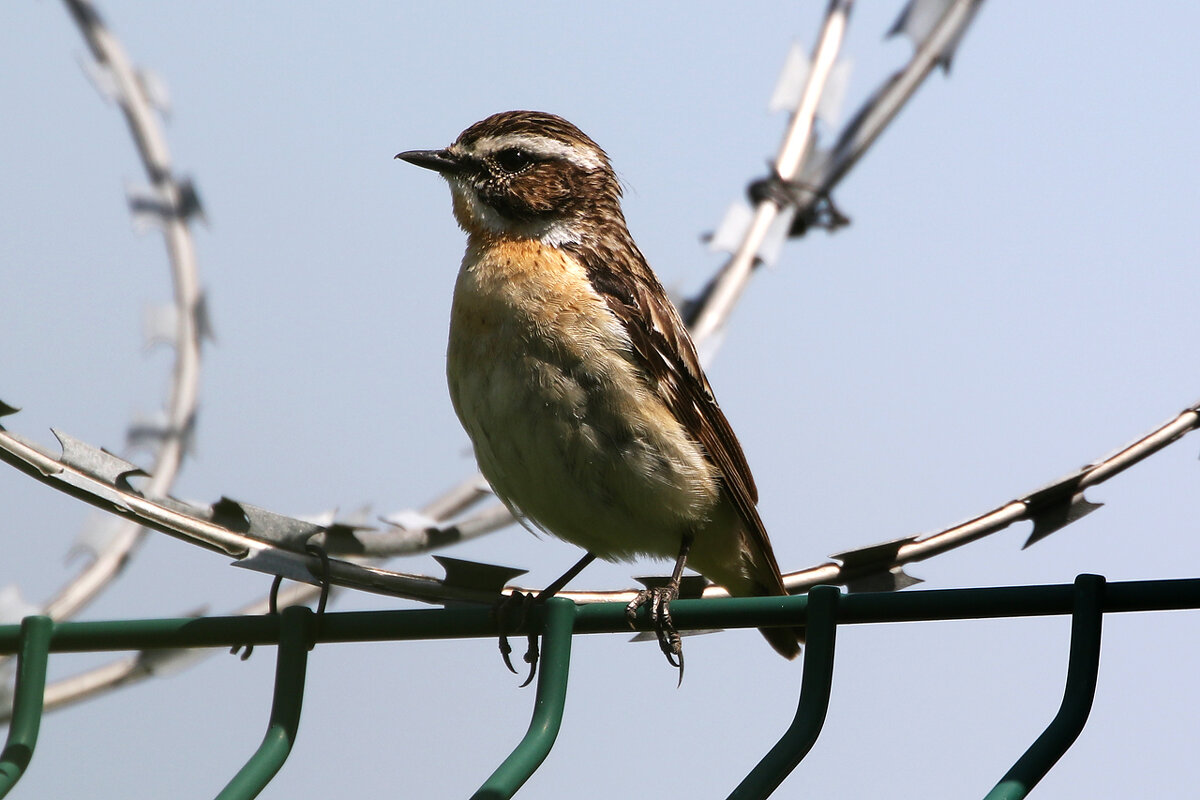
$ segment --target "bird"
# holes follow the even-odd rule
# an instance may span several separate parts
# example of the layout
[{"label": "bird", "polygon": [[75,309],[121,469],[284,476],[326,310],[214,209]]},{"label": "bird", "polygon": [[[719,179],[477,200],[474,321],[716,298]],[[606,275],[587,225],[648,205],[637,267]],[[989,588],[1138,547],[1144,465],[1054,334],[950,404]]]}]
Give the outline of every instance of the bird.
[{"label": "bird", "polygon": [[[642,590],[626,609],[632,625],[641,606],[647,606],[666,659],[682,671],[682,645],[669,614],[686,566],[737,596],[782,596],[787,594],[765,526],[757,510],[757,489],[742,448],[717,402],[686,326],[629,232],[621,206],[622,186],[604,149],[561,116],[539,111],[506,111],[473,123],[444,149],[401,151],[396,158],[438,173],[449,183],[454,217],[468,238],[451,303],[446,369],[451,402],[472,443],[478,466],[494,491],[518,519],[586,550],[585,557],[553,586],[555,592],[593,559],[628,561],[648,557],[676,561],[667,584]],[[801,628],[771,627],[760,630],[775,651],[792,660],[800,653]]]}]

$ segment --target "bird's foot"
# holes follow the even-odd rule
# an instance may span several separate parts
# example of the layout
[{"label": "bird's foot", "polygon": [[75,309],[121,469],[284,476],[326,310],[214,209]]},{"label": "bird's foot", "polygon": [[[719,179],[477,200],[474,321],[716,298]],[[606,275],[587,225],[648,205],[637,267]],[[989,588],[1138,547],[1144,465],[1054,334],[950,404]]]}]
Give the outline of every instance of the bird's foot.
[{"label": "bird's foot", "polygon": [[627,606],[625,612],[630,625],[636,629],[637,615],[638,609],[643,606],[649,606],[649,615],[661,649],[669,664],[679,670],[679,682],[682,682],[684,663],[681,638],[674,625],[670,610],[670,603],[679,597],[679,585],[672,581],[664,585],[641,590]]},{"label": "bird's foot", "polygon": [[[506,667],[515,674],[519,674],[512,664],[511,658],[512,648],[508,640],[508,632],[518,632],[525,627],[530,609],[540,600],[533,595],[517,590],[496,603],[493,609],[493,615],[496,620],[499,633],[499,649]],[[527,649],[522,659],[529,665],[529,671],[525,681],[519,686],[523,688],[531,683],[536,673],[537,663],[540,656],[536,633],[529,633]],[[516,613],[515,625],[509,626],[510,615]]]}]

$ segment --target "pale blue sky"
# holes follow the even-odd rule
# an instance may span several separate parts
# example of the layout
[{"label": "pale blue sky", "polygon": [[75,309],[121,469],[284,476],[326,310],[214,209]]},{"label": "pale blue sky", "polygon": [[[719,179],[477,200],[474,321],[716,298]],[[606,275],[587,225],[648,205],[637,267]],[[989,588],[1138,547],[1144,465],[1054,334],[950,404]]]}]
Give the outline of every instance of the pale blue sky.
[{"label": "pale blue sky", "polygon": [[[218,340],[206,353],[196,448],[176,495],[205,503],[225,494],[293,515],[371,504],[380,513],[420,505],[473,469],[441,376],[449,297],[463,242],[437,178],[391,158],[398,150],[444,146],[472,121],[505,108],[539,108],[567,116],[607,149],[629,189],[625,209],[634,236],[669,288],[691,293],[721,261],[699,243],[776,149],[786,119],[764,109],[790,43],[812,44],[823,3],[751,2],[733,10],[679,3],[606,5],[229,3],[106,3],[99,9],[135,59],[164,77],[175,103],[167,134],[179,170],[194,177],[208,213],[197,247]],[[758,477],[763,515],[784,569],[799,569],[842,550],[943,527],[1028,492],[1132,440],[1200,398],[1197,216],[1196,7],[1175,2],[1140,15],[1130,3],[986,3],[946,79],[936,74],[835,195],[852,226],[792,243],[748,291],[709,376]],[[51,424],[94,444],[120,450],[129,418],[160,403],[169,354],[141,347],[142,309],[170,296],[160,238],[131,233],[122,187],[143,181],[119,112],[98,97],[78,65],[86,49],[63,7],[49,2],[0,4],[0,297],[0,399],[24,408],[7,426],[46,442]],[[965,797],[984,795],[1055,713],[1065,673],[1068,622],[1048,619],[842,628],[827,730],[778,796]],[[578,640],[560,742],[520,797],[724,796],[773,742],[793,714],[801,666],[778,659],[752,631],[687,639],[688,675],[681,690],[656,649],[612,636]],[[318,647],[312,655],[300,741],[265,796],[469,796],[523,734],[534,699],[501,666],[492,641]],[[265,647],[246,664],[221,654],[188,671],[48,716],[20,797],[213,797],[258,743],[266,723],[274,653]],[[1195,613],[1110,617],[1093,719],[1036,797],[1179,796],[1199,781]],[[1186,440],[1088,494],[1105,508],[1024,552],[1025,526],[911,570],[931,587],[1070,582],[1081,571],[1123,580],[1200,574],[1198,440]],[[87,611],[87,618],[171,616],[205,605],[221,613],[264,593],[270,581],[167,537],[154,536],[118,585]],[[89,509],[10,470],[0,470],[1,581],[39,601],[71,572],[61,562]],[[907,42],[881,40],[901,5],[864,3],[850,22],[851,106],[908,54]],[[531,584],[547,583],[578,557],[573,547],[511,529],[454,550],[451,555],[529,568]],[[659,565],[593,565],[578,585],[615,589]],[[398,607],[386,598],[342,596],[338,609]],[[54,657],[51,673],[65,676],[95,658]],[[428,557],[393,563],[403,571],[436,572]]]}]

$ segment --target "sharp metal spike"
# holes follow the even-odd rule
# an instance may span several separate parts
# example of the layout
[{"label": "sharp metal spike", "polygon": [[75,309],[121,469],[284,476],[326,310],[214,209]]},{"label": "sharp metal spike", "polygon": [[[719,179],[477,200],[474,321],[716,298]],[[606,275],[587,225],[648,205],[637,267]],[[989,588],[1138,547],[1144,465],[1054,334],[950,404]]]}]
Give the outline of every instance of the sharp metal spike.
[{"label": "sharp metal spike", "polygon": [[99,63],[89,58],[79,58],[81,67],[96,90],[105,101],[114,102],[118,100],[120,93],[117,81],[112,71],[107,65]]},{"label": "sharp metal spike", "polygon": [[171,431],[165,410],[160,410],[151,414],[140,413],[135,415],[133,420],[126,431],[126,443],[128,448],[136,448],[143,447],[151,449],[157,448],[170,435]]},{"label": "sharp metal spike", "polygon": [[841,120],[844,103],[854,66],[853,61],[848,58],[841,58],[832,67],[824,89],[818,104],[817,117],[830,126],[836,126]]},{"label": "sharp metal spike", "polygon": [[139,651],[136,656],[138,669],[142,672],[160,677],[169,676],[182,671],[193,663],[206,657],[206,652],[200,648],[184,649],[157,649]]},{"label": "sharp metal spike", "polygon": [[169,117],[171,112],[171,102],[169,92],[166,84],[159,74],[152,70],[143,68],[137,71],[136,76],[141,89],[149,103],[165,117]]},{"label": "sharp metal spike", "polygon": [[18,586],[11,584],[0,588],[0,624],[12,624],[19,623],[24,617],[42,612],[40,608],[24,599]]},{"label": "sharp metal spike", "polygon": [[772,112],[795,109],[799,105],[810,67],[810,59],[800,42],[793,42],[787,53],[784,64],[768,104],[768,110]]},{"label": "sharp metal spike", "polygon": [[126,432],[126,443],[129,448],[156,448],[169,439],[177,438],[181,440],[185,450],[190,451],[194,429],[194,416],[190,416],[182,430],[171,425],[165,410],[161,410],[152,414],[137,414]]},{"label": "sharp metal spike", "polygon": [[440,564],[445,571],[444,585],[454,587],[481,590],[499,595],[502,589],[515,578],[528,572],[527,570],[464,560],[443,556],[434,556],[434,560]]},{"label": "sharp metal spike", "polygon": [[456,531],[463,536],[473,536],[510,525],[515,520],[507,508],[501,504],[494,504],[470,514],[458,520],[453,524],[445,528],[443,532]]},{"label": "sharp metal spike", "polygon": [[1027,547],[1099,508],[1101,504],[1092,503],[1084,498],[1080,483],[1089,470],[1085,468],[1033,492],[1021,500],[1027,507],[1026,515],[1034,524],[1033,530],[1023,547]]},{"label": "sharp metal spike", "polygon": [[752,220],[753,212],[749,206],[739,198],[730,205],[717,229],[708,240],[708,248],[710,252],[722,252],[733,253],[738,249]]},{"label": "sharp metal spike", "polygon": [[197,336],[200,341],[205,341],[216,342],[215,331],[212,324],[209,309],[207,293],[201,292],[193,307],[193,311],[197,332]]},{"label": "sharp metal spike", "polygon": [[911,0],[904,7],[890,29],[886,34],[888,38],[900,35],[908,36],[913,43],[918,46],[923,39],[928,36],[946,9],[953,0]]},{"label": "sharp metal spike", "polygon": [[300,554],[268,546],[259,546],[247,555],[233,562],[233,566],[275,576],[279,576],[293,581],[316,586],[322,585],[320,581],[307,567],[308,557]]},{"label": "sharp metal spike", "polygon": [[759,247],[758,255],[761,262],[769,267],[773,267],[776,263],[787,239],[797,212],[795,205],[789,205],[780,209],[771,224]]},{"label": "sharp metal spike", "polygon": [[405,509],[388,514],[380,518],[383,522],[408,531],[424,531],[439,528],[439,522],[431,517],[416,510],[410,509]]},{"label": "sharp metal spike", "polygon": [[840,563],[847,578],[844,583],[849,591],[896,591],[921,581],[908,575],[895,563],[900,548],[916,540],[918,536],[909,536],[832,555],[831,557]]},{"label": "sharp metal spike", "polygon": [[885,565],[890,569],[900,548],[916,540],[918,536],[908,536],[832,555],[831,557],[839,562],[847,569],[869,568],[873,566]]},{"label": "sharp metal spike", "polygon": [[1021,548],[1024,549],[1101,507],[1104,503],[1094,503],[1086,499],[1082,491],[1071,496],[1065,503],[1043,506],[1032,519],[1034,524],[1032,532]]},{"label": "sharp metal spike", "polygon": [[[923,46],[947,12],[959,0],[910,0],[888,32],[886,36],[906,35],[917,49]],[[955,53],[962,38],[978,10],[980,0],[975,0],[970,5],[956,32],[947,40],[936,62],[947,72]]]},{"label": "sharp metal spike", "polygon": [[[653,642],[658,643],[658,635],[653,631],[644,631],[638,633],[631,637],[628,641],[632,643],[649,642]],[[696,630],[690,630],[676,631],[680,637],[687,637],[705,635],[724,632],[724,629],[700,629]]]},{"label": "sharp metal spike", "polygon": [[358,534],[364,531],[376,530],[368,527],[348,525],[341,523],[333,523],[325,527],[324,533],[319,534],[313,538],[313,543],[325,548],[329,553],[341,556],[350,555],[365,555],[368,549]]},{"label": "sharp metal spike", "polygon": [[321,526],[324,531],[311,538],[311,543],[323,547],[331,554],[346,555],[362,555],[367,552],[367,548],[358,533],[378,530],[372,526],[364,524],[370,512],[369,506],[365,506],[350,514],[342,521],[337,520],[338,509],[331,509],[315,515],[304,515],[297,518]]},{"label": "sharp metal spike", "polygon": [[[190,180],[184,179],[175,183],[177,201],[173,200],[168,191],[156,185],[136,184],[127,184],[126,189],[127,200],[133,217],[134,228],[140,233],[153,228],[162,228],[166,220],[174,219],[187,220],[194,216],[203,217],[202,206],[195,186]],[[168,174],[165,179],[172,180]]]},{"label": "sharp metal spike", "polygon": [[131,489],[128,483],[130,477],[148,475],[142,468],[102,448],[98,448],[60,431],[52,428],[52,431],[62,446],[61,462],[91,477],[113,486],[126,490]]},{"label": "sharp metal spike", "polygon": [[175,211],[181,218],[187,220],[195,216],[205,220],[202,202],[192,178],[183,178],[177,182],[176,187],[178,191],[179,201]]},{"label": "sharp metal spike", "polygon": [[852,593],[859,592],[894,592],[924,582],[923,579],[914,577],[905,572],[902,567],[894,567],[892,569],[853,579],[845,584],[847,591]]},{"label": "sharp metal spike", "polygon": [[178,319],[178,311],[175,305],[169,304],[155,304],[146,306],[143,312],[143,334],[144,346],[148,350],[158,345],[173,345],[175,341],[175,335]]},{"label": "sharp metal spike", "polygon": [[273,512],[244,502],[222,497],[212,508],[212,522],[261,540],[284,545],[290,549],[300,547],[316,534],[327,530],[323,526]]},{"label": "sharp metal spike", "polygon": [[94,558],[104,551],[119,534],[122,527],[129,523],[107,516],[103,517],[93,516],[88,518],[66,556],[68,561],[80,554],[87,554]]},{"label": "sharp metal spike", "polygon": [[139,233],[144,233],[149,230],[162,228],[165,220],[173,215],[174,210],[170,202],[159,189],[154,186],[143,184],[126,184],[127,201],[131,212],[134,229]]}]

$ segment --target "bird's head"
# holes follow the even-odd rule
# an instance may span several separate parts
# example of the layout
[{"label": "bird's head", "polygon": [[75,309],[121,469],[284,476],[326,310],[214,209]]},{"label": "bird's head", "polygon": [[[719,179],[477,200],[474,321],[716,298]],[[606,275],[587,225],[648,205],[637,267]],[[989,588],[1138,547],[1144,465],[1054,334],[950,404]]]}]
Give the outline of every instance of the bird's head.
[{"label": "bird's head", "polygon": [[455,216],[463,229],[471,235],[498,235],[535,239],[553,247],[580,242],[586,231],[606,222],[625,224],[620,210],[620,185],[604,151],[582,131],[561,117],[543,112],[513,111],[495,114],[466,128],[450,146],[440,150],[418,150],[402,152],[395,157],[438,172],[448,181],[452,192]]}]

